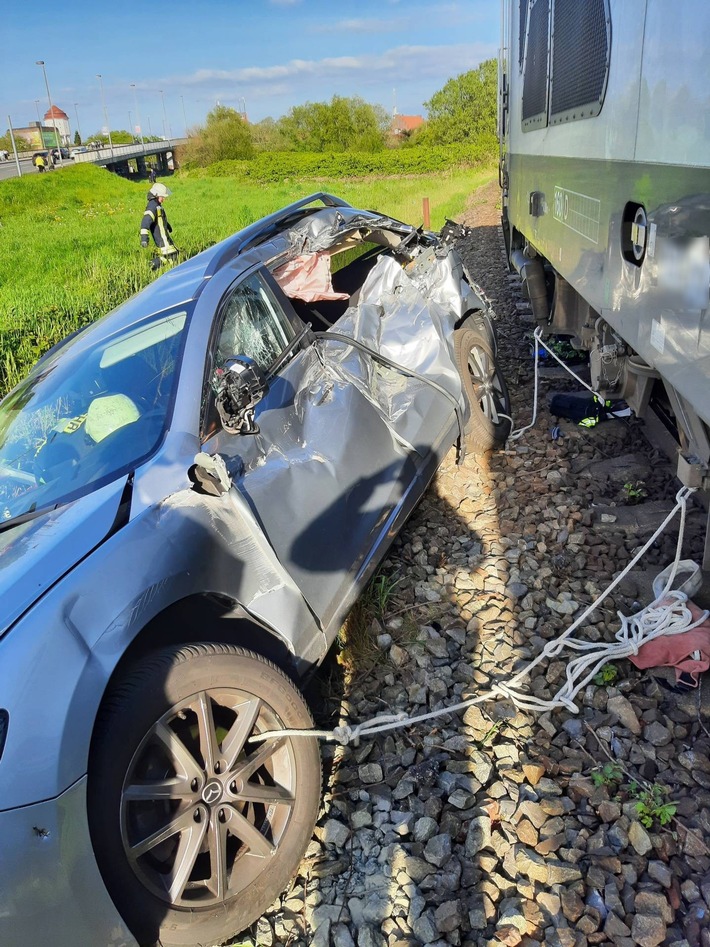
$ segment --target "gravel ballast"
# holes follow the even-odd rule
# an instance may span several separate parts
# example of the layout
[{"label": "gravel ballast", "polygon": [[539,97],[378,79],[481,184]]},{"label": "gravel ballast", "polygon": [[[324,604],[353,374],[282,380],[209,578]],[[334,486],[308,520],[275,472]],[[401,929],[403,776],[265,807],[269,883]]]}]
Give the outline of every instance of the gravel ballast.
[{"label": "gravel ballast", "polygon": [[[358,746],[323,745],[326,779],[321,817],[297,879],[250,933],[258,945],[358,947],[545,945],[552,947],[710,945],[710,712],[701,689],[677,692],[669,670],[638,671],[629,661],[619,661],[614,679],[588,686],[577,697],[578,712],[521,713],[507,701],[490,701],[423,725],[363,739]],[[638,419],[612,420],[587,429],[560,420],[561,437],[550,436],[558,421],[547,410],[546,392],[578,390],[555,369],[543,370],[540,417],[535,427],[502,450],[456,465],[452,452],[383,565],[388,591],[383,612],[368,618],[368,658],[359,672],[331,678],[327,698],[338,710],[318,725],[360,722],[381,713],[415,714],[452,705],[509,678],[566,628],[628,562],[672,506],[679,485],[666,458],[648,444]],[[499,190],[493,184],[474,195],[458,250],[497,312],[500,363],[510,389],[516,426],[529,423],[532,400],[532,318],[517,277],[506,270],[499,225]],[[674,557],[676,534],[673,527],[603,605],[581,632],[591,640],[611,640],[619,625],[616,609],[628,614],[651,599],[650,580]],[[533,695],[549,699],[562,683],[565,664],[556,658],[537,666],[528,686]],[[689,517],[683,556],[701,561],[705,515],[696,509]],[[626,482],[642,483],[646,497],[630,506]]]}]

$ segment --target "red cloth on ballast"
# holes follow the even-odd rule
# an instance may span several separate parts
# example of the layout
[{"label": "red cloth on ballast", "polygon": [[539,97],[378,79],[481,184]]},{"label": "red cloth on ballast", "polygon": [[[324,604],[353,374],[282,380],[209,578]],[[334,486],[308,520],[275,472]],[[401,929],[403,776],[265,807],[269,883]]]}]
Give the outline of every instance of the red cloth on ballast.
[{"label": "red cloth on ballast", "polygon": [[[699,685],[698,675],[710,669],[710,618],[703,623],[690,631],[672,635],[661,636],[641,646],[637,655],[630,656],[629,660],[640,669],[665,666],[674,667],[677,681],[684,675],[688,675],[694,687]],[[704,612],[689,600],[686,604],[691,613],[693,621],[697,621]],[[699,657],[693,653],[699,652]]]}]

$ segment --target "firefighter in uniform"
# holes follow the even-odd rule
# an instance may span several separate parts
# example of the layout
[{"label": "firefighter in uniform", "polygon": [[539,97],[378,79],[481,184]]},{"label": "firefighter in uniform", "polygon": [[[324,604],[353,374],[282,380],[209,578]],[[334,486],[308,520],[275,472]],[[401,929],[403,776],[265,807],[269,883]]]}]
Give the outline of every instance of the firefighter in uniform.
[{"label": "firefighter in uniform", "polygon": [[151,267],[156,270],[162,265],[163,259],[174,260],[177,254],[177,250],[170,235],[172,230],[162,205],[166,197],[170,196],[172,192],[162,183],[155,183],[148,192],[148,202],[141,223],[140,236],[141,246],[146,249],[149,245],[149,237],[152,237],[158,252],[151,260]]}]

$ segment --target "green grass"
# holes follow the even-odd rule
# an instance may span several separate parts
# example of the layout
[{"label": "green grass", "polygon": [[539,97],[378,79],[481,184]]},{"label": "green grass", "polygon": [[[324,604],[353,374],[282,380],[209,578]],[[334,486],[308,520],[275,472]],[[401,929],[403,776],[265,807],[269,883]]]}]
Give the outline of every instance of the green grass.
[{"label": "green grass", "polygon": [[[151,253],[139,247],[138,231],[148,188],[147,182],[131,182],[93,166],[82,165],[42,175],[0,181],[0,396],[20,379],[43,352],[68,333],[98,318],[156,278],[148,266]],[[460,215],[471,192],[495,176],[489,167],[406,177],[333,180],[293,179],[269,186],[240,182],[232,178],[175,176],[169,183],[174,193],[166,205],[178,247],[189,257],[259,218],[313,192],[327,190],[359,207],[381,211],[413,224],[422,223],[422,197],[429,197],[432,229],[440,229],[446,218]]]}]

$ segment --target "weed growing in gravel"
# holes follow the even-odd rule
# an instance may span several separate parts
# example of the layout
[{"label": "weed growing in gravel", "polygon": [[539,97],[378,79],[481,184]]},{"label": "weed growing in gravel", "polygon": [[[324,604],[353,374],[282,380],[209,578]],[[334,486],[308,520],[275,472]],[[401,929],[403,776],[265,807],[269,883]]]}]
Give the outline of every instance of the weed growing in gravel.
[{"label": "weed growing in gravel", "polygon": [[489,729],[480,740],[481,745],[485,745],[493,742],[494,738],[502,731],[505,721],[499,720],[493,723]]},{"label": "weed growing in gravel", "polygon": [[640,503],[649,496],[643,480],[626,482],[623,486],[623,490],[624,502],[629,505],[634,505]]},{"label": "weed growing in gravel", "polygon": [[344,670],[346,679],[352,680],[356,676],[368,673],[386,656],[377,642],[377,635],[384,633],[384,622],[392,603],[394,590],[401,579],[378,573],[369,583],[354,606],[340,630],[337,641],[339,651],[337,660]]},{"label": "weed growing in gravel", "polygon": [[371,580],[360,599],[365,609],[374,613],[374,617],[383,620],[390,609],[396,587],[401,581],[401,577],[394,577],[379,573]]},{"label": "weed growing in gravel", "polygon": [[665,786],[655,783],[647,787],[640,786],[636,783],[632,783],[630,787],[631,795],[636,798],[635,809],[639,816],[639,820],[646,828],[651,828],[656,819],[661,826],[668,825],[676,814],[677,808],[676,804],[665,800],[670,790]]},{"label": "weed growing in gravel", "polygon": [[610,662],[603,666],[601,670],[592,678],[592,682],[598,686],[603,686],[612,685],[617,681],[619,674],[618,666]]},{"label": "weed growing in gravel", "polygon": [[[337,639],[338,650],[337,661],[343,667],[345,678],[349,682],[368,674],[378,665],[387,659],[387,652],[377,643],[377,636],[385,633],[385,624],[390,617],[397,614],[396,591],[402,579],[398,576],[392,576],[381,572],[372,579],[354,606],[340,630]],[[405,611],[387,630],[394,643],[407,650],[421,646],[419,625],[412,615]]]},{"label": "weed growing in gravel", "polygon": [[609,762],[592,771],[591,778],[595,786],[607,786],[615,784],[618,786],[622,779],[623,775],[623,771],[619,765],[611,762]]},{"label": "weed growing in gravel", "polygon": [[372,626],[372,619],[362,602],[358,601],[348,615],[337,636],[337,661],[343,669],[346,683],[351,683],[358,675],[370,672],[382,657],[382,650],[377,646],[376,636],[380,630],[378,625],[376,631]]}]

